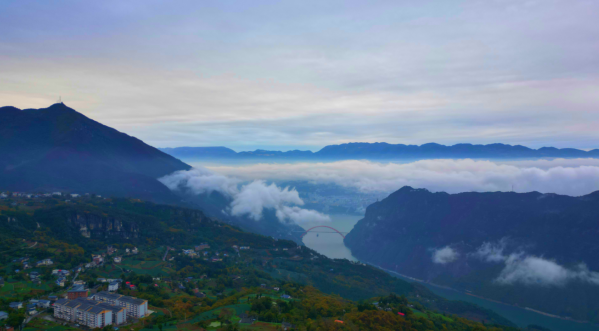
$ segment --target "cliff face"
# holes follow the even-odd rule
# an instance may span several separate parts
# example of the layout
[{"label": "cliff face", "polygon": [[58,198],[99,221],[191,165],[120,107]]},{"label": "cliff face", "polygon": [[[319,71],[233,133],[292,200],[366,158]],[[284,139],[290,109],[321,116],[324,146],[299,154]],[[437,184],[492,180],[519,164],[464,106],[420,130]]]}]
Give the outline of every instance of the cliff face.
[{"label": "cliff face", "polygon": [[583,320],[597,320],[599,308],[599,243],[596,239],[599,234],[599,192],[580,197],[559,196],[554,194],[501,192],[448,194],[404,187],[383,200],[369,206],[364,217],[346,237],[345,242],[357,258],[409,276],[466,291],[489,298]]},{"label": "cliff face", "polygon": [[78,228],[81,235],[87,238],[101,238],[118,237],[124,239],[138,238],[139,232],[139,225],[135,223],[125,222],[119,219],[112,217],[104,217],[92,214],[81,214],[77,213],[69,217],[68,220],[73,227]]}]

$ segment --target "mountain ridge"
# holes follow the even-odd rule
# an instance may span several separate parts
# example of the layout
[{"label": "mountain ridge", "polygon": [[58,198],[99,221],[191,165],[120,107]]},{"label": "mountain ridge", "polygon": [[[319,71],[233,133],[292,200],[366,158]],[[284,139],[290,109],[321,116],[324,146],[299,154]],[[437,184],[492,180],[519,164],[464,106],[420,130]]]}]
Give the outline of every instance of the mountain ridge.
[{"label": "mountain ridge", "polygon": [[[254,151],[245,151],[237,152],[225,147],[189,147],[161,148],[161,150],[173,156],[192,159],[216,159],[220,158],[227,159],[286,159],[313,160],[330,159],[334,160],[357,159],[423,159],[446,158],[482,158],[499,159],[522,158],[599,158],[599,148],[587,151],[571,148],[542,147],[535,149],[519,145],[513,145],[497,143],[484,145],[464,143],[448,146],[435,143],[429,143],[421,145],[390,144],[385,142],[369,143],[355,142],[343,144],[326,146],[316,152],[295,150],[289,151],[272,151],[259,149]],[[218,148],[228,151],[224,154],[220,149],[218,153],[213,152]]]}]

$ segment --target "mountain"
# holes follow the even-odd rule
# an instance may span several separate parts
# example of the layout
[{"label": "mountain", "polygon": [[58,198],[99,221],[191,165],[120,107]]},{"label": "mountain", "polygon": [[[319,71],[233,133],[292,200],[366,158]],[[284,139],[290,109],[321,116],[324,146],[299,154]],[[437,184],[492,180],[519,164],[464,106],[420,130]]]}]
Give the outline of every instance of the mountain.
[{"label": "mountain", "polygon": [[[259,222],[245,217],[233,217],[221,212],[229,207],[230,200],[216,193],[193,196],[178,196],[156,179],[179,170],[190,170],[190,166],[136,138],[94,121],[60,102],[44,109],[30,109],[22,110],[12,107],[0,107],[0,183],[0,191],[91,193],[107,196],[129,197],[158,202],[188,206],[203,210],[211,216],[251,231],[279,238],[292,239],[301,243],[301,227],[281,224],[272,213],[264,212],[265,218]],[[212,153],[226,155],[230,150],[223,148],[211,148]]]},{"label": "mountain", "polygon": [[552,147],[545,147],[538,149],[533,149],[519,145],[493,144],[485,145],[459,144],[448,146],[432,143],[421,145],[411,145],[380,143],[346,143],[348,144],[332,145],[326,146],[317,152],[295,150],[286,152],[261,150],[241,152],[238,153],[225,147],[190,147],[164,148],[160,150],[173,156],[185,159],[192,159],[257,160],[261,161],[274,160],[312,160],[316,161],[325,160],[341,160],[358,159],[381,160],[406,160],[454,158],[493,159],[542,158],[599,158],[599,149],[586,151],[570,148],[559,149]]},{"label": "mountain", "polygon": [[[468,303],[446,300],[437,296],[422,286],[393,277],[377,268],[343,259],[330,259],[308,248],[287,240],[279,240],[248,232],[210,218],[200,211],[130,199],[100,199],[86,196],[71,199],[67,204],[62,198],[52,202],[44,198],[14,197],[0,200],[0,262],[6,267],[0,269],[0,275],[10,284],[3,289],[3,303],[23,300],[27,290],[36,291],[34,295],[59,295],[63,289],[52,285],[56,279],[51,274],[52,269],[70,269],[90,263],[92,254],[106,253],[107,247],[116,248],[117,252],[111,257],[109,252],[102,267],[87,266],[78,274],[77,280],[83,280],[93,287],[99,277],[121,277],[125,281],[134,281],[138,288],[133,295],[146,299],[159,311],[166,306],[181,322],[223,306],[238,307],[237,314],[250,310],[250,304],[230,306],[240,302],[240,296],[247,296],[247,291],[257,291],[277,299],[283,294],[292,295],[297,307],[304,306],[305,312],[288,314],[284,310],[278,319],[262,315],[260,322],[280,322],[283,317],[302,324],[322,317],[342,316],[346,313],[368,310],[377,311],[376,307],[370,305],[373,296],[393,296],[405,303],[406,318],[414,320],[415,328],[352,328],[352,330],[515,330],[511,322],[493,312]],[[34,285],[24,274],[13,270],[20,269],[23,253],[32,261],[50,258],[55,262],[50,268],[34,267],[27,272],[37,271],[42,274],[43,290],[32,290]],[[326,293],[336,293],[324,302],[300,302],[303,293],[312,292],[311,285]],[[347,305],[351,301],[369,299],[369,306],[358,309]],[[192,289],[197,286],[210,294],[201,301],[193,295]],[[489,324],[500,324],[508,327],[497,328],[459,319],[452,314]],[[177,303],[194,302],[182,309],[169,309]],[[201,243],[208,244],[191,254],[181,250],[192,250]],[[139,254],[127,254],[125,248],[139,248]],[[289,293],[289,287],[301,285],[305,289]],[[26,205],[36,210],[32,213],[24,212],[20,206]],[[123,257],[120,263],[111,263],[114,256]],[[23,291],[13,291],[9,288],[25,285]],[[171,284],[184,286],[184,290],[175,289]],[[386,317],[399,316],[395,311]],[[452,315],[438,314],[438,310]],[[159,319],[162,314],[152,314]],[[248,247],[240,251],[239,246]],[[286,304],[279,301],[277,306]],[[280,329],[280,325],[270,328]]]},{"label": "mountain", "polygon": [[75,193],[94,193],[103,195],[126,196],[165,202],[179,201],[157,178],[178,170],[190,169],[189,165],[134,138],[90,119],[61,103],[42,109],[29,109],[21,110],[14,107],[0,107],[0,190],[21,191],[59,191]]},{"label": "mountain", "polygon": [[386,198],[369,206],[363,219],[356,224],[345,240],[353,255],[362,260],[411,277],[450,287],[480,296],[579,320],[599,322],[599,243],[596,239],[599,234],[599,191],[585,196],[573,197],[553,194],[500,192],[447,194],[442,192],[433,193],[426,190],[403,187]]}]

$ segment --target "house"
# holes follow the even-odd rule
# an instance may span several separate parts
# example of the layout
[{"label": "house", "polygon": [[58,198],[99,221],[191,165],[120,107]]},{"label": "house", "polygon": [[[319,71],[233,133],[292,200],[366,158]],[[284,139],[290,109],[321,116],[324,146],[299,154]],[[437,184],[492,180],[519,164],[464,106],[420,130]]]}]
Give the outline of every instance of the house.
[{"label": "house", "polygon": [[42,299],[38,301],[37,306],[40,308],[49,308],[51,304],[51,302],[50,300],[46,300]]},{"label": "house", "polygon": [[251,248],[248,246],[240,246],[239,249],[242,250],[248,250]]},{"label": "house", "polygon": [[122,259],[122,257],[114,257],[114,259],[113,259],[115,263],[121,263]]},{"label": "house", "polygon": [[202,243],[199,245],[194,247],[195,251],[200,251],[206,249],[210,249],[210,246],[206,243]]},{"label": "house", "polygon": [[61,286],[59,287],[64,287],[65,285],[65,281],[67,280],[63,277],[56,279],[56,285]]},{"label": "house", "polygon": [[4,311],[0,311],[0,320],[3,320],[8,318],[9,316],[9,314],[8,313]]},{"label": "house", "polygon": [[286,294],[284,294],[280,296],[282,299],[291,299],[292,297]]},{"label": "house", "polygon": [[112,292],[117,291],[119,287],[119,283],[117,282],[111,282],[108,287],[108,291]]},{"label": "house", "polygon": [[48,297],[50,301],[57,301],[58,300],[57,296],[50,296]]},{"label": "house", "polygon": [[292,324],[287,322],[282,322],[282,323],[281,327],[282,325],[283,330],[290,330],[296,327]]},{"label": "house", "polygon": [[31,272],[30,272],[29,276],[31,280],[33,280],[39,277],[39,272],[33,271]]},{"label": "house", "polygon": [[38,261],[36,264],[36,266],[48,266],[53,264],[53,261],[50,259],[43,259],[45,260]]},{"label": "house", "polygon": [[73,286],[73,288],[67,292],[67,297],[69,300],[73,300],[79,298],[86,298],[88,295],[88,290],[83,287],[85,286],[81,285],[75,285],[77,286]]},{"label": "house", "polygon": [[255,320],[256,319],[252,316],[247,315],[249,314],[243,313],[241,314],[239,314],[240,319],[241,319],[239,323],[242,324],[253,324]]},{"label": "house", "polygon": [[133,297],[110,293],[105,291],[103,291],[94,295],[92,298],[94,300],[103,302],[122,307],[124,307],[127,315],[132,317],[137,318],[145,317],[148,313],[148,301],[146,300],[140,299]]},{"label": "house", "polygon": [[134,247],[131,251],[132,254],[138,254],[138,252],[139,252],[137,247]]},{"label": "house", "polygon": [[11,309],[19,309],[23,308],[23,303],[21,302],[12,302],[8,304]]},{"label": "house", "polygon": [[33,307],[27,307],[27,309],[26,309],[28,314],[31,315],[35,315],[37,312],[35,304]]},{"label": "house", "polygon": [[73,300],[61,299],[54,304],[54,318],[64,320],[82,325],[93,329],[98,328],[102,328],[109,325],[120,325],[127,322],[127,308],[120,305],[82,298]]}]

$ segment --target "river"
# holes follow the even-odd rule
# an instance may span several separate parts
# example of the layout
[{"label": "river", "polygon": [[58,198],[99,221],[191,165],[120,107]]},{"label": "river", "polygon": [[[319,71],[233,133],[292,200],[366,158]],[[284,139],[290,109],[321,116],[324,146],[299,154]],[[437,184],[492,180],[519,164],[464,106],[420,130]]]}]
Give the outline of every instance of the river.
[{"label": "river", "polygon": [[[502,315],[521,327],[533,324],[548,328],[553,331],[599,331],[599,326],[584,323],[580,323],[547,316],[517,307],[502,304],[470,296],[462,292],[452,290],[438,287],[425,283],[421,283],[439,296],[452,300],[460,300],[470,302],[492,310]],[[351,253],[349,249],[344,245],[342,236],[327,228],[317,228],[305,235],[303,241],[306,246],[330,258],[345,258],[349,260],[358,260]],[[324,225],[332,227],[341,232],[348,233],[363,216],[344,214],[330,214],[331,222],[321,223],[307,223],[300,225],[306,230],[315,226]],[[402,278],[401,275],[391,273],[392,275]],[[413,281],[403,278],[411,283]]]}]

